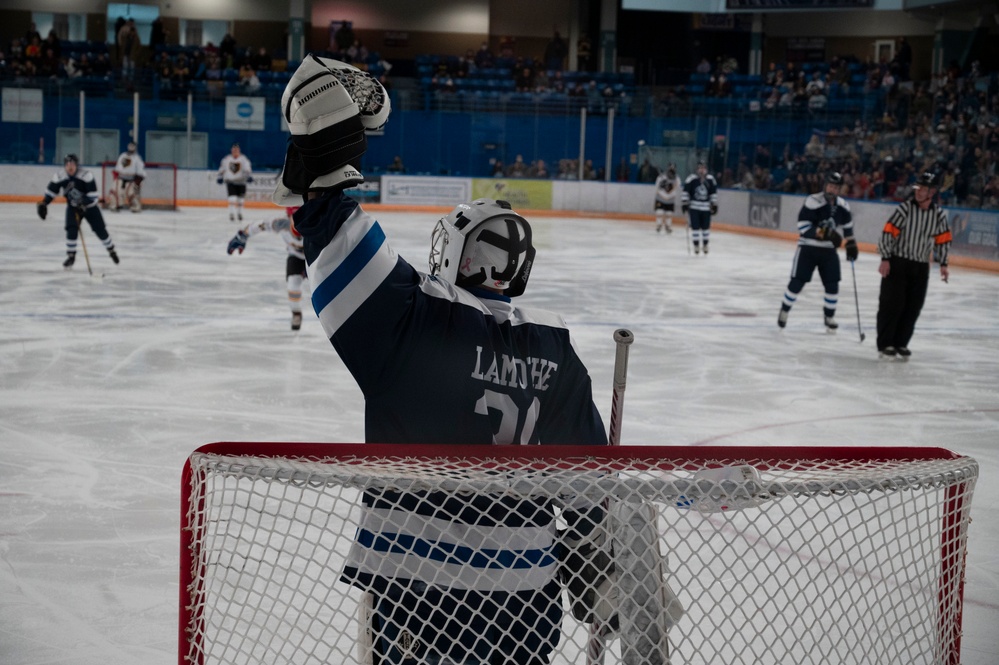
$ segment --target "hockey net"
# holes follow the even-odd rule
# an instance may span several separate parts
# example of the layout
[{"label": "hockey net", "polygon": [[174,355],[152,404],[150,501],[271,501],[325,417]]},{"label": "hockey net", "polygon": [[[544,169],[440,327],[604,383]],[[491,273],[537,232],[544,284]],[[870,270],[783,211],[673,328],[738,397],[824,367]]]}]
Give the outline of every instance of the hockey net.
[{"label": "hockey net", "polygon": [[[367,663],[370,642],[420,663],[434,663],[443,643],[414,624],[392,634],[363,610],[371,608],[369,589],[343,581],[352,546],[382,538],[386,557],[413,557],[429,567],[420,574],[436,578],[440,607],[424,606],[413,614],[454,630],[456,620],[474,626],[481,662],[514,662],[509,645],[521,643],[539,654],[545,650],[513,631],[511,617],[485,610],[471,621],[449,603],[476,582],[450,575],[454,563],[477,565],[485,575],[522,575],[539,561],[526,562],[525,534],[506,542],[491,542],[486,523],[500,515],[542,513],[555,516],[551,526],[564,530],[573,513],[604,516],[585,539],[616,564],[595,597],[608,600],[619,618],[614,630],[593,615],[578,620],[571,609],[579,596],[560,586],[562,615],[551,635],[550,663],[707,664],[957,664],[959,660],[967,527],[978,466],[973,459],[935,448],[557,447],[219,443],[198,448],[187,461],[182,484],[179,663]],[[400,513],[424,512],[433,498],[426,532],[415,533]],[[479,527],[468,528],[467,506],[484,499],[492,502]],[[578,541],[556,535],[556,547],[547,551],[556,564]],[[459,516],[469,542],[453,544],[446,535]],[[380,532],[372,535],[372,514],[381,515]],[[382,502],[373,511],[364,504],[374,496]],[[538,534],[526,520],[521,531]],[[488,650],[503,642],[505,653]]]},{"label": "hockey net", "polygon": [[[146,175],[140,186],[141,207],[158,210],[177,210],[177,165],[170,163],[148,162],[145,166]],[[127,210],[129,206],[126,201],[118,201],[117,182],[115,175],[116,162],[102,162],[101,199],[103,206],[107,209],[116,209]]]}]

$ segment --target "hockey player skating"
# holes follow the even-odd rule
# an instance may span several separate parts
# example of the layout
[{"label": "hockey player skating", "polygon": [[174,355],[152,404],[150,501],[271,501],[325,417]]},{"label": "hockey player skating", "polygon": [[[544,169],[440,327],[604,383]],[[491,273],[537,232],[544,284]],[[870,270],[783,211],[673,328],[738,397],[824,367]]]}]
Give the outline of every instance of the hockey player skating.
[{"label": "hockey player skating", "polygon": [[696,172],[690,175],[683,184],[682,193],[682,212],[689,215],[688,222],[695,254],[699,254],[702,246],[707,255],[710,236],[711,216],[717,214],[718,187],[715,178],[707,172],[706,164],[702,161],[697,164]]},{"label": "hockey player skating", "polygon": [[[343,192],[363,179],[351,165],[366,151],[364,130],[382,126],[389,116],[388,96],[376,80],[342,62],[308,56],[289,81],[281,105],[292,136],[274,199],[280,205],[302,204],[294,223],[302,235],[314,308],[329,339],[365,396],[366,441],[403,444],[606,444],[607,436],[591,395],[591,381],[560,315],[516,306],[510,299],[524,292],[535,256],[530,224],[505,202],[483,199],[460,205],[438,222],[432,234],[429,274],[418,271],[391,248],[379,224]],[[567,550],[555,548],[555,518],[549,502],[476,494],[446,497],[438,493],[368,490],[363,499],[365,511],[341,578],[362,590],[360,655],[364,663],[502,663],[543,665],[559,641],[562,616],[559,558]],[[603,516],[599,505],[562,513],[577,541]]]},{"label": "hockey player skating", "polygon": [[229,216],[230,221],[243,220],[243,210],[247,184],[253,182],[251,161],[242,153],[238,143],[233,143],[230,154],[225,156],[221,161],[217,176],[217,184],[226,184]]},{"label": "hockey player skating", "polygon": [[658,175],[655,184],[655,203],[656,229],[657,233],[665,229],[666,234],[671,234],[673,230],[672,220],[677,204],[681,198],[682,184],[678,176],[674,164],[669,164],[666,172]]},{"label": "hockey player skating", "polygon": [[881,280],[877,318],[877,346],[881,358],[907,360],[911,355],[908,344],[912,336],[927,293],[931,258],[939,263],[941,279],[945,282],[949,280],[948,258],[952,237],[946,212],[933,202],[940,182],[937,173],[927,172],[918,178],[912,199],[899,204],[885,225],[877,246],[882,258],[878,268]]},{"label": "hockey player skating", "polygon": [[299,207],[287,207],[285,216],[249,225],[237,232],[228,244],[227,253],[231,255],[235,252],[242,254],[246,246],[248,238],[263,232],[268,231],[278,234],[285,243],[287,248],[286,275],[288,298],[291,311],[291,330],[300,330],[302,321],[302,285],[306,274],[305,257],[303,251],[302,238],[295,228],[292,215]]},{"label": "hockey player skating", "polygon": [[130,142],[126,150],[118,157],[113,173],[114,183],[110,189],[107,204],[108,209],[116,211],[127,206],[133,213],[141,212],[141,184],[146,176],[145,165],[143,159],[137,152],[137,147],[134,142]]},{"label": "hockey player skating", "polygon": [[42,201],[37,204],[37,213],[42,220],[46,219],[48,206],[54,198],[64,194],[68,204],[65,215],[66,247],[67,257],[63,263],[64,269],[70,269],[75,262],[80,231],[81,218],[86,219],[91,228],[107,250],[113,262],[118,265],[119,261],[114,244],[107,230],[98,204],[99,194],[95,180],[90,172],[79,167],[79,160],[75,154],[68,154],[64,160],[64,168],[54,175],[48,184]]},{"label": "hockey player skating", "polygon": [[852,216],[848,203],[839,195],[844,180],[839,172],[831,172],[826,177],[823,191],[808,196],[799,212],[798,225],[799,239],[793,261],[790,280],[786,288],[778,318],[778,327],[785,328],[789,313],[804,285],[810,281],[813,273],[817,269],[825,291],[823,306],[824,322],[828,332],[834,332],[838,327],[835,317],[841,274],[839,257],[836,250],[846,239],[846,256],[848,261],[855,261],[858,255],[858,249],[854,236]]}]

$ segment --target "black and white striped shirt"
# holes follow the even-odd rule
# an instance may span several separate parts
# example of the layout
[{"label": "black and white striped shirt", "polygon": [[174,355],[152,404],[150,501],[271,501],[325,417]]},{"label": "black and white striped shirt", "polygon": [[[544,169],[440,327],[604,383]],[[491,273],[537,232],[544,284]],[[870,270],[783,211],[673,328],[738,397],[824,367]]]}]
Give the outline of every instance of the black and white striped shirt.
[{"label": "black and white striped shirt", "polygon": [[910,200],[900,204],[886,223],[878,245],[879,252],[884,259],[899,257],[918,262],[929,262],[932,254],[939,264],[946,266],[952,237],[946,214],[940,207],[932,203],[926,210],[920,209],[916,201]]}]

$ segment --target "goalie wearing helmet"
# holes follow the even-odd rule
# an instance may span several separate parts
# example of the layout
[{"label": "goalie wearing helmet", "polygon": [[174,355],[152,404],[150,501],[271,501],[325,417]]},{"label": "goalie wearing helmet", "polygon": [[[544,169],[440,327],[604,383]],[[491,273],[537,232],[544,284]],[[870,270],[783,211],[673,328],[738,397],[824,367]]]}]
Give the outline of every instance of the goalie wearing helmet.
[{"label": "goalie wearing helmet", "polygon": [[130,141],[125,152],[118,157],[113,173],[114,181],[106,203],[109,210],[117,211],[123,207],[127,207],[134,213],[141,212],[141,184],[146,176],[145,165],[141,156],[137,152],[137,145]]},{"label": "goalie wearing helmet", "polygon": [[[535,256],[530,223],[503,201],[480,199],[459,205],[438,221],[432,232],[429,272],[421,272],[393,250],[380,225],[343,191],[364,179],[352,165],[366,150],[365,130],[381,127],[389,116],[389,98],[380,84],[367,74],[338,61],[308,56],[294,74],[282,97],[282,110],[291,132],[285,163],[273,200],[280,205],[302,205],[293,217],[303,242],[314,309],[329,339],[365,397],[365,439],[370,442],[405,444],[607,444],[604,426],[592,399],[591,381],[559,314],[520,307],[512,301],[525,291]],[[543,665],[559,641],[562,612],[554,510],[549,502],[473,494],[461,496],[387,490],[366,490],[358,536],[348,556],[342,580],[362,590],[359,649],[364,663],[508,663]],[[602,518],[601,506],[590,505],[562,514],[576,534],[588,534]]]},{"label": "goalie wearing helmet", "polygon": [[675,165],[670,163],[666,171],[657,176],[655,184],[655,199],[656,233],[660,232],[665,229],[666,234],[671,234],[673,230],[672,221],[677,205],[681,201],[682,191],[682,184],[677,174]]}]

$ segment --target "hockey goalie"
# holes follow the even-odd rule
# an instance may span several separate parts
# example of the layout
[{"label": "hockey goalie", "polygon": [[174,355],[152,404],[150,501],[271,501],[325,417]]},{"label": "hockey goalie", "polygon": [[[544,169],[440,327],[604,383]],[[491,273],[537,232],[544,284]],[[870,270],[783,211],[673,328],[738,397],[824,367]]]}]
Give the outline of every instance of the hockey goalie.
[{"label": "hockey goalie", "polygon": [[134,213],[141,212],[141,184],[146,176],[145,165],[143,159],[137,152],[137,145],[133,142],[129,142],[126,151],[119,156],[112,174],[114,181],[108,191],[108,195],[105,202],[108,210],[117,211],[123,208],[128,208]]}]

